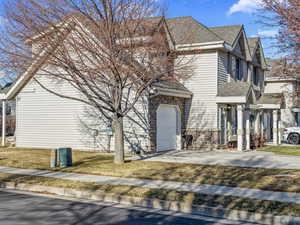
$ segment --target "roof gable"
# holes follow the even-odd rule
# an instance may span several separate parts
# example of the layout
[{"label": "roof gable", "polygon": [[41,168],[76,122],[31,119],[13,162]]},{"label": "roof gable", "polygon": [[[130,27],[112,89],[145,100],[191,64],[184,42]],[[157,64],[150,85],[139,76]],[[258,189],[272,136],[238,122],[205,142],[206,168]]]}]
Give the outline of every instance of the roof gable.
[{"label": "roof gable", "polygon": [[259,37],[254,37],[252,38],[248,38],[248,43],[251,56],[251,60],[255,63],[260,64],[263,69],[267,69],[267,66],[263,50],[261,42]]},{"label": "roof gable", "polygon": [[212,31],[220,37],[222,37],[222,39],[232,46],[233,46],[236,41],[237,37],[238,39],[239,34],[243,27],[243,25],[233,25],[231,26],[226,26],[214,27],[210,27],[211,32]]},{"label": "roof gable", "polygon": [[222,41],[222,38],[221,38],[207,27],[197,21],[191,17],[177,17],[179,18],[174,18],[166,19],[170,32],[175,42],[175,44],[187,44],[202,43],[213,42]]}]

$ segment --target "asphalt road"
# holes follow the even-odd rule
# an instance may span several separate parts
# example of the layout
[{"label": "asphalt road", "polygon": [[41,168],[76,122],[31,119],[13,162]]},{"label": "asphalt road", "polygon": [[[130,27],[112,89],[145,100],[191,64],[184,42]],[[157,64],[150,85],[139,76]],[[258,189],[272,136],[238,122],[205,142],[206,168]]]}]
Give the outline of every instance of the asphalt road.
[{"label": "asphalt road", "polygon": [[241,224],[245,225],[245,222],[238,223],[230,221],[226,221],[219,219],[207,217],[197,216],[190,218],[174,215],[174,213],[157,213],[152,210],[141,208],[121,207],[116,205],[103,203],[91,203],[79,202],[79,200],[70,200],[62,199],[50,196],[16,192],[9,192],[1,190],[0,193],[0,224],[3,225],[83,225],[101,225],[105,224],[110,225],[202,225]]}]

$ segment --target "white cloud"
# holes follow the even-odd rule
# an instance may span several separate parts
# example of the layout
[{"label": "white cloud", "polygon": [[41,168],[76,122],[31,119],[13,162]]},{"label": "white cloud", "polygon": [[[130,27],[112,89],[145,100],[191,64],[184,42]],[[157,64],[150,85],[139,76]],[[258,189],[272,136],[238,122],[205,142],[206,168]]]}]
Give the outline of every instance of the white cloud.
[{"label": "white cloud", "polygon": [[[238,0],[237,3],[233,4],[228,11],[227,14],[230,15],[237,12],[251,13],[256,11],[258,9],[263,7],[264,3],[264,1],[260,0]],[[275,2],[280,3],[290,4],[288,2],[288,1],[289,0],[275,0]]]},{"label": "white cloud", "polygon": [[278,34],[278,30],[258,30],[258,35],[265,37],[274,37]]},{"label": "white cloud", "polygon": [[258,9],[262,3],[261,0],[238,0],[238,2],[232,5],[227,14],[230,15],[237,12],[242,12],[251,13]]}]

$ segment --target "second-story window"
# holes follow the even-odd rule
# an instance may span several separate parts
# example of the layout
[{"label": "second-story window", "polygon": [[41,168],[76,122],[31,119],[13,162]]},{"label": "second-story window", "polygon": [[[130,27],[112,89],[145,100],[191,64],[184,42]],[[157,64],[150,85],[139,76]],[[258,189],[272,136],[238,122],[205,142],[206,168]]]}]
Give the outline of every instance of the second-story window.
[{"label": "second-story window", "polygon": [[227,73],[231,75],[232,77],[231,72],[232,74],[232,63],[231,62],[232,58],[229,52],[227,55]]},{"label": "second-story window", "polygon": [[236,79],[238,80],[242,80],[243,76],[242,71],[242,64],[240,59],[238,58],[236,58]]},{"label": "second-story window", "polygon": [[259,83],[259,78],[258,69],[259,68],[255,67],[253,69],[253,81],[254,85],[258,85]]}]

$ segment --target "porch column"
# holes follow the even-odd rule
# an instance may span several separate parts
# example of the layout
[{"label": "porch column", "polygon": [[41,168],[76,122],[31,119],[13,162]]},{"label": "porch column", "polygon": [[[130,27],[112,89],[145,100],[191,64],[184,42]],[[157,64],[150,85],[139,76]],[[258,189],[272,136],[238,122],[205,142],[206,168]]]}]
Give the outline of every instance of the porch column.
[{"label": "porch column", "polygon": [[244,136],[243,121],[243,107],[242,105],[238,105],[237,108],[237,121],[238,119],[237,128],[237,145],[238,151],[243,151],[244,139],[243,134]]},{"label": "porch column", "polygon": [[261,138],[265,138],[265,134],[264,127],[265,126],[264,123],[265,118],[264,111],[261,112],[260,128],[260,134]]},{"label": "porch column", "polygon": [[227,145],[228,143],[228,131],[227,133],[228,127],[228,111],[223,109],[224,117],[224,144]]},{"label": "porch column", "polygon": [[249,109],[245,111],[246,123],[246,150],[250,150],[251,141],[250,134],[251,133],[250,130],[250,111]]},{"label": "porch column", "polygon": [[282,127],[281,114],[278,122],[278,144],[281,145],[282,141]]},{"label": "porch column", "polygon": [[278,110],[273,110],[273,143],[274,145],[278,145]]},{"label": "porch column", "polygon": [[261,117],[261,112],[259,111],[257,111],[255,121],[255,134],[258,138],[260,136],[261,130],[260,125],[261,127],[260,115]]},{"label": "porch column", "polygon": [[5,146],[6,142],[6,101],[4,100],[2,100],[2,146]]}]

